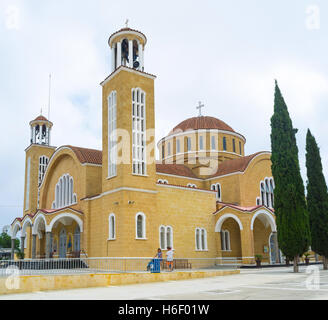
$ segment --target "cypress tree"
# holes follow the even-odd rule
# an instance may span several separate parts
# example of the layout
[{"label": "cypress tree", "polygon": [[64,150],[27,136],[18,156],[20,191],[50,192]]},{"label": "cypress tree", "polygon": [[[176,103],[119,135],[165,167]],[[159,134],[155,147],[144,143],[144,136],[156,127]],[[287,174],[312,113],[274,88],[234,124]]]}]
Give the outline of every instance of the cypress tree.
[{"label": "cypress tree", "polygon": [[307,182],[307,202],[309,215],[311,235],[311,249],[323,257],[323,261],[324,269],[327,270],[328,244],[328,195],[326,182],[323,173],[320,152],[315,139],[308,129],[306,139],[306,164],[308,181]]},{"label": "cypress tree", "polygon": [[272,153],[271,157],[272,165],[272,172],[275,183],[274,198],[275,196],[274,206],[276,218],[277,232],[279,247],[285,256],[290,257],[294,257],[294,272],[298,272],[298,257],[308,250],[310,243],[310,236],[309,219],[306,204],[303,181],[300,173],[300,169],[298,157],[298,149],[295,136],[297,131],[293,127],[286,104],[278,86],[277,81],[275,81],[274,113],[271,119],[271,143]]}]

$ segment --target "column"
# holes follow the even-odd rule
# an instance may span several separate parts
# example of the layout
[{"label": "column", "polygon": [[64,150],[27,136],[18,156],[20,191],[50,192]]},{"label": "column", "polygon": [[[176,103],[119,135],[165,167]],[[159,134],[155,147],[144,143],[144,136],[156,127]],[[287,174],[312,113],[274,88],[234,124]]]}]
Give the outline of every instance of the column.
[{"label": "column", "polygon": [[280,257],[279,250],[278,241],[277,232],[273,232],[274,241],[275,249],[275,263],[280,263]]},{"label": "column", "polygon": [[129,40],[129,67],[132,68],[133,68],[133,40]]},{"label": "column", "polygon": [[46,145],[49,145],[49,127],[46,126],[46,137],[45,141]]},{"label": "column", "polygon": [[144,54],[143,45],[141,44],[139,44],[139,60],[140,66],[139,68],[142,72],[144,69]]},{"label": "column", "polygon": [[111,71],[112,73],[115,69],[115,47],[114,45],[111,49]]},{"label": "column", "polygon": [[36,126],[33,126],[32,135],[32,141],[34,145],[36,142],[36,136],[35,132],[36,130]]},{"label": "column", "polygon": [[138,47],[139,59],[139,70],[141,70],[142,72],[143,68],[143,47],[141,43],[140,42]]},{"label": "column", "polygon": [[11,241],[11,260],[14,260],[14,256],[15,242],[15,238],[12,238]]},{"label": "column", "polygon": [[118,42],[117,45],[117,56],[116,67],[117,69],[120,65],[121,67],[121,59],[122,61],[121,55],[121,51],[122,47],[121,42]]},{"label": "column", "polygon": [[32,259],[36,259],[36,236],[37,236],[36,234],[32,234]]},{"label": "column", "polygon": [[46,232],[46,258],[49,259],[50,257],[51,251],[50,253],[51,247],[51,232]]},{"label": "column", "polygon": [[242,261],[243,264],[253,264],[255,263],[254,250],[254,243],[253,230],[251,230],[250,225],[250,221],[244,221],[246,220],[242,221],[243,226],[243,230],[240,230],[241,240]]},{"label": "column", "polygon": [[25,236],[21,236],[21,252],[24,253],[25,241]]}]

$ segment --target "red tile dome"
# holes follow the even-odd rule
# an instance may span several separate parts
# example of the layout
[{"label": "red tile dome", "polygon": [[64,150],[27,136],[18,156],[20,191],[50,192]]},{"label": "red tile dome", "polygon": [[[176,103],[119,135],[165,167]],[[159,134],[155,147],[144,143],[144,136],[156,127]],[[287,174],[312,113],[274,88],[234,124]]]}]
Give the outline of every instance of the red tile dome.
[{"label": "red tile dome", "polygon": [[175,127],[174,126],[173,130],[168,134],[171,135],[175,133],[187,131],[191,130],[206,129],[215,129],[227,131],[235,132],[231,127],[221,120],[214,117],[206,116],[197,116],[199,117],[195,117],[189,118],[183,121]]}]

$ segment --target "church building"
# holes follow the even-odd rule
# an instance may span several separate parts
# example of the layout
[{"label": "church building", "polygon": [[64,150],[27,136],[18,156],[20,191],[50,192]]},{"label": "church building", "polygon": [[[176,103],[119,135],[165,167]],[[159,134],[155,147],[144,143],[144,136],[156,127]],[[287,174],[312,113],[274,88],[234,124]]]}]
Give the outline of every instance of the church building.
[{"label": "church building", "polygon": [[[126,27],[111,35],[108,42],[111,52],[111,73],[102,83],[102,150],[68,145],[56,147],[51,145],[51,131],[54,124],[42,115],[30,122],[31,138],[26,150],[24,200],[22,216],[15,219],[11,226],[12,241],[20,234],[22,247],[26,258],[105,257],[153,257],[159,247],[165,253],[168,246],[174,248],[175,258],[204,258],[241,259],[244,264],[255,264],[255,255],[261,254],[264,262],[277,263],[281,258],[277,245],[276,226],[273,208],[274,198],[274,182],[271,171],[271,153],[266,151],[245,155],[246,137],[216,117],[202,115],[201,110],[203,106],[199,104],[199,115],[185,120],[174,126],[170,132],[156,143],[155,136],[155,110],[154,87],[156,76],[144,70],[144,51],[148,40],[142,32]],[[155,160],[156,146],[159,152],[159,159]]]}]

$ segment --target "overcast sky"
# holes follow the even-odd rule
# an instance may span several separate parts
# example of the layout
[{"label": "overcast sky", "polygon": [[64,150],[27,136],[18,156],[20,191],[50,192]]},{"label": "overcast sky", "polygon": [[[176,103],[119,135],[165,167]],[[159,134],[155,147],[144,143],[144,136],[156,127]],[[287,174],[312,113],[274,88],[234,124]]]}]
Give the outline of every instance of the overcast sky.
[{"label": "overcast sky", "polygon": [[328,92],[327,54],[328,4],[326,0],[237,0],[167,1],[67,0],[52,1],[28,0],[0,0],[0,89],[1,127],[0,182],[0,228],[23,214],[23,205],[25,149],[29,144],[30,135],[29,122],[40,114],[41,107],[44,115],[48,117],[48,76],[52,73],[52,85],[50,119],[54,124],[52,131],[52,146],[69,145],[101,149],[101,87],[99,83],[110,74],[110,52],[107,41],[110,35],[124,26],[125,21],[129,18],[129,27],[142,31],[148,38],[145,54],[145,71],[155,75],[156,141],[166,135],[176,125],[184,119],[198,115],[196,108],[199,100],[206,104],[202,114],[219,118],[246,137],[246,154],[270,149],[270,118],[273,112],[274,79],[277,79],[286,102],[295,128],[299,129],[297,138],[302,175],[305,183],[306,179],[305,160],[305,140],[307,128],[311,129],[319,145],[326,179],[328,175],[328,145],[327,122]]}]

